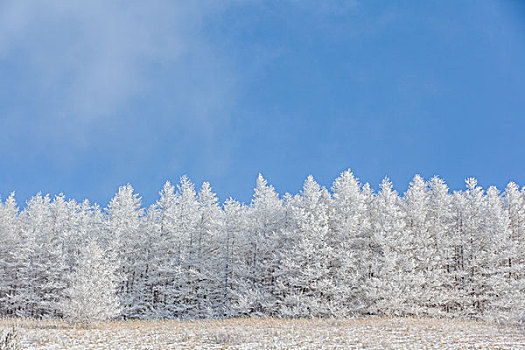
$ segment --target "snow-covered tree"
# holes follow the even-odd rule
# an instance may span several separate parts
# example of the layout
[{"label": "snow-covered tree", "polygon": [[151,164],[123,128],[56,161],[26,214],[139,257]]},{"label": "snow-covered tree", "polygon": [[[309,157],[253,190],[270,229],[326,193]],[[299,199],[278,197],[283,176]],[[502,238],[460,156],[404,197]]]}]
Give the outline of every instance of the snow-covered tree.
[{"label": "snow-covered tree", "polygon": [[525,248],[525,187],[520,190],[515,183],[511,182],[507,186],[504,193],[504,204],[509,220],[509,242],[507,254],[504,264],[510,289],[508,295],[511,299],[513,294],[518,296],[513,299],[513,306],[507,315],[509,320],[515,322],[525,323]]},{"label": "snow-covered tree", "polygon": [[432,235],[432,222],[430,218],[431,213],[430,208],[430,195],[428,185],[420,175],[416,175],[410,184],[409,188],[403,197],[403,207],[405,214],[405,240],[403,243],[409,248],[403,256],[405,293],[407,302],[404,306],[403,314],[417,315],[429,313],[426,309],[431,301],[432,293],[431,276],[441,271],[435,271],[436,263],[436,259],[440,259],[439,249]]},{"label": "snow-covered tree", "polygon": [[[477,184],[477,180],[469,177],[466,181],[467,189],[463,192],[455,192],[455,203],[457,215],[457,229],[455,238],[456,250],[456,280],[457,302],[460,307],[459,312],[466,317],[477,318],[481,317],[488,307],[488,296],[490,292],[489,278],[492,274],[491,270],[494,268],[494,255],[492,251],[492,235],[506,230],[505,223],[498,220],[494,210],[497,210],[496,203],[491,203],[492,208],[487,208],[487,199],[482,188]],[[487,223],[492,227],[487,231]],[[492,197],[498,198],[496,192]]]},{"label": "snow-covered tree", "polygon": [[406,256],[410,254],[410,247],[404,243],[408,240],[405,228],[404,214],[400,204],[400,199],[389,179],[385,178],[381,184],[381,190],[373,202],[372,213],[372,226],[374,237],[380,248],[380,252],[377,261],[377,270],[374,274],[373,279],[375,290],[371,296],[373,303],[369,309],[372,313],[388,315],[406,315],[407,307],[411,301],[408,297],[404,281],[407,264]]},{"label": "snow-covered tree", "polygon": [[449,188],[443,180],[436,176],[431,179],[429,183],[430,192],[428,220],[429,240],[426,247],[435,253],[428,262],[428,273],[425,278],[426,282],[423,292],[422,305],[424,312],[431,316],[437,316],[441,317],[448,314],[455,306],[456,301],[451,292],[454,287],[454,274],[453,276],[455,249],[453,238],[453,229],[455,224],[455,220],[452,208],[452,196],[449,192]]},{"label": "snow-covered tree", "polygon": [[339,297],[338,280],[342,274],[334,273],[336,258],[334,249],[330,246],[329,227],[329,221],[330,197],[327,191],[316,182],[313,177],[309,176],[304,183],[302,191],[287,203],[287,208],[292,224],[288,228],[286,244],[283,250],[283,257],[276,275],[279,288],[280,315],[287,317],[314,317],[333,316],[337,313],[344,312],[346,305],[342,304],[343,300]]},{"label": "snow-covered tree", "polygon": [[510,224],[510,220],[505,211],[503,200],[498,189],[492,185],[487,191],[486,195],[485,218],[485,228],[482,237],[484,241],[480,254],[482,258],[481,265],[481,278],[483,282],[483,296],[481,300],[483,312],[485,318],[507,321],[516,305],[515,300],[519,299],[519,295],[513,287],[513,280],[508,278],[509,274],[507,267],[507,263],[511,257]]},{"label": "snow-covered tree", "polygon": [[1,277],[0,280],[0,315],[13,315],[20,306],[15,304],[12,298],[22,292],[18,283],[20,266],[19,253],[21,249],[22,241],[19,236],[18,207],[13,192],[3,203],[0,202],[0,273]]},{"label": "snow-covered tree", "polygon": [[195,272],[198,277],[194,284],[194,290],[199,302],[198,309],[198,316],[203,318],[221,316],[221,292],[220,288],[221,280],[221,272],[224,272],[220,269],[221,257],[217,241],[223,225],[222,211],[219,206],[217,196],[213,192],[209,183],[205,181],[197,196],[199,216],[196,226],[196,255],[198,258],[198,262],[195,266]]},{"label": "snow-covered tree", "polygon": [[[428,181],[416,174],[404,196],[399,196],[388,179],[384,180],[378,194],[348,171],[342,172],[328,191],[309,176],[299,194],[282,196],[259,174],[253,199],[248,206],[230,199],[222,206],[206,181],[197,194],[189,178],[183,176],[178,185],[165,184],[156,203],[145,214],[140,198],[130,185],[122,186],[103,212],[98,205],[39,194],[31,198],[20,213],[13,194],[0,204],[0,315],[45,318],[65,316],[84,320],[119,316],[125,318],[171,318],[186,319],[243,316],[297,317],[342,317],[359,314],[454,317],[525,323],[525,190],[510,182],[502,196],[494,186],[483,191],[475,179],[467,179],[467,190],[451,193],[443,180],[435,177]],[[110,292],[108,313],[95,315],[79,309],[82,303],[95,303]],[[90,269],[101,270],[94,275]]]},{"label": "snow-covered tree", "polygon": [[115,264],[115,259],[108,256],[110,253],[99,247],[97,243],[92,241],[80,248],[77,266],[69,278],[69,286],[66,290],[66,294],[67,298],[62,301],[60,306],[63,314],[69,320],[74,323],[89,324],[93,322],[102,321],[117,317],[121,313],[119,297],[116,295],[118,283],[115,273],[118,267]]},{"label": "snow-covered tree", "polygon": [[360,312],[364,313],[370,302],[368,298],[370,286],[370,274],[374,257],[377,253],[377,245],[372,234],[369,211],[370,195],[366,186],[364,192],[358,180],[351,171],[347,170],[340,175],[334,182],[332,187],[333,195],[333,201],[331,201],[330,222],[330,227],[329,243],[333,250],[332,273],[337,290],[338,308],[343,314]]},{"label": "snow-covered tree", "polygon": [[251,205],[248,213],[249,227],[246,233],[246,239],[249,243],[249,249],[246,253],[247,269],[242,277],[244,284],[240,297],[242,308],[242,313],[256,315],[264,315],[273,316],[278,312],[277,285],[275,279],[275,274],[281,262],[281,245],[283,241],[282,229],[285,217],[285,212],[282,201],[273,186],[269,185],[265,179],[259,174]]},{"label": "snow-covered tree", "polygon": [[125,318],[138,317],[147,311],[149,307],[146,302],[144,286],[144,280],[147,268],[146,255],[144,250],[148,248],[145,244],[145,236],[142,231],[141,220],[143,213],[141,206],[141,199],[134,191],[133,187],[130,184],[120,187],[117,193],[111,200],[107,209],[106,234],[107,236],[105,240],[110,241],[112,245],[109,249],[115,252],[115,257],[121,264],[118,272],[122,281],[119,286],[118,293],[121,300],[122,310],[122,314]]},{"label": "snow-covered tree", "polygon": [[178,197],[176,193],[176,187],[169,182],[166,182],[160,194],[159,200],[149,209],[147,219],[147,229],[151,244],[152,254],[150,261],[151,268],[149,272],[150,275],[153,312],[152,316],[158,318],[169,318],[173,317],[172,306],[178,299],[178,291],[174,289],[175,281],[180,278],[182,247],[183,242],[178,228],[180,220],[177,205]]},{"label": "snow-covered tree", "polygon": [[56,309],[56,298],[52,293],[64,287],[61,276],[64,266],[63,256],[61,254],[61,241],[59,235],[54,229],[50,205],[51,201],[48,195],[43,196],[39,193],[28,201],[27,205],[20,215],[24,245],[18,256],[23,261],[20,270],[20,280],[27,285],[19,301],[26,305],[20,310],[19,315],[39,318],[52,316]]},{"label": "snow-covered tree", "polygon": [[221,302],[219,306],[219,314],[226,317],[232,316],[236,316],[245,310],[244,305],[240,306],[239,301],[239,296],[244,292],[241,287],[243,273],[247,270],[246,265],[245,253],[248,251],[248,242],[244,233],[248,228],[247,211],[246,206],[230,198],[225,202],[223,212],[223,223],[222,228],[217,239],[217,248],[221,256],[220,260],[217,265],[220,271],[218,275],[220,279],[219,290],[221,294]]},{"label": "snow-covered tree", "polygon": [[525,264],[525,257],[523,253],[525,250],[525,186],[521,191],[516,183],[511,182],[507,185],[504,194],[506,210],[509,220],[509,230],[511,246],[510,256],[506,264],[508,268],[509,277],[515,279],[524,278]]},{"label": "snow-covered tree", "polygon": [[180,238],[180,243],[181,255],[180,259],[179,275],[172,287],[172,294],[175,298],[172,302],[174,316],[180,318],[195,318],[199,313],[198,306],[199,302],[196,291],[196,284],[200,278],[199,270],[200,266],[200,258],[198,255],[198,238],[197,225],[200,219],[199,206],[195,189],[193,183],[184,175],[177,186],[177,200],[176,213],[178,219],[177,228],[177,234]]}]

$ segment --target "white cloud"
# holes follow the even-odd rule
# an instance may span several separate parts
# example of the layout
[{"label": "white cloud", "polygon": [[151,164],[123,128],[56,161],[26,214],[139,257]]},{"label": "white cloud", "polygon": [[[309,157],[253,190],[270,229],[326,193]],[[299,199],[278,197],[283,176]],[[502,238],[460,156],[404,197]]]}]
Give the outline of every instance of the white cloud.
[{"label": "white cloud", "polygon": [[[208,45],[199,33],[202,23],[206,16],[219,9],[215,2],[196,2],[160,1],[117,1],[93,0],[80,2],[65,0],[44,1],[21,0],[7,0],[0,3],[0,59],[20,59],[27,69],[33,76],[37,91],[45,98],[56,100],[55,105],[60,107],[52,112],[54,119],[59,116],[78,119],[87,122],[110,116],[132,98],[149,88],[147,66],[172,64],[182,55],[186,54],[194,48]],[[217,59],[210,55],[209,60]]]},{"label": "white cloud", "polygon": [[[85,124],[105,120],[124,110],[134,98],[146,93],[158,83],[159,75],[151,74],[152,67],[167,74],[172,74],[174,98],[179,103],[184,105],[180,109],[182,115],[193,115],[193,121],[210,128],[211,115],[228,114],[223,111],[235,101],[234,87],[239,81],[234,68],[233,58],[207,39],[203,27],[212,16],[219,16],[229,5],[242,6],[250,1],[219,1],[211,0],[189,1],[157,0],[148,1],[130,0],[96,0],[82,1],[60,0],[43,1],[35,0],[2,0],[0,4],[0,60],[19,60],[25,72],[24,82],[32,86],[32,91],[45,103],[39,118],[68,123],[72,120]],[[320,3],[309,1],[294,2],[300,7],[304,6],[315,13],[322,12],[340,13],[355,9],[357,0],[331,0]],[[264,6],[265,1],[253,0]]]},{"label": "white cloud", "polygon": [[[0,68],[16,66],[15,78],[22,82],[21,102],[10,107],[11,114],[0,115],[0,125],[9,126],[9,138],[0,139],[1,152],[16,154],[21,160],[30,155],[51,154],[49,161],[69,165],[82,162],[81,152],[96,147],[94,154],[114,152],[119,156],[133,152],[141,159],[148,159],[165,149],[170,162],[178,165],[184,163],[184,157],[205,158],[214,172],[226,169],[235,138],[229,135],[239,131],[229,130],[228,119],[245,82],[259,75],[282,49],[253,43],[241,45],[222,35],[220,26],[209,29],[208,24],[217,19],[231,6],[247,7],[256,12],[257,6],[250,8],[249,0],[210,0],[188,1],[164,0],[96,0],[82,1],[60,0],[0,0]],[[302,7],[313,15],[321,11],[321,16],[348,11],[355,7],[354,0],[331,0],[318,7],[311,1],[297,3],[298,8]],[[133,115],[136,99],[145,111],[143,116]],[[256,5],[269,6],[264,0],[252,0]],[[7,146],[12,142],[20,142],[20,147]],[[138,118],[152,119],[146,123]]]}]

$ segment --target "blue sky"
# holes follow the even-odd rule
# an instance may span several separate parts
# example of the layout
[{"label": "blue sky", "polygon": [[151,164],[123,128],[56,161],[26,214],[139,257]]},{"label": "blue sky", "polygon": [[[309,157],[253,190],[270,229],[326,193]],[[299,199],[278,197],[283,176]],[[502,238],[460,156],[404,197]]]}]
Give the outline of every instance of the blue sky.
[{"label": "blue sky", "polygon": [[131,183],[147,205],[155,201],[164,182],[187,174],[196,185],[208,180],[222,201],[230,196],[249,202],[259,171],[281,192],[297,192],[309,173],[327,187],[339,173],[350,167],[360,179],[376,188],[383,177],[388,175],[402,193],[415,173],[442,176],[453,189],[463,189],[465,177],[476,176],[481,185],[504,187],[509,180],[525,186],[525,3],[520,1],[315,1],[303,0],[257,1],[117,1],[93,0],[88,2],[7,0],[0,1],[0,193],[4,199],[14,189],[21,204],[39,191],[93,201],[105,206],[121,184]]}]

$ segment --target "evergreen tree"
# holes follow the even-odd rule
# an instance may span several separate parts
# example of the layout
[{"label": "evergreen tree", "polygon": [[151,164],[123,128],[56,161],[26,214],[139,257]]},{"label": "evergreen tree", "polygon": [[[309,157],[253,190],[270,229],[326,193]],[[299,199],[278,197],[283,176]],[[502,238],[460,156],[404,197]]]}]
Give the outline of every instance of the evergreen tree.
[{"label": "evergreen tree", "polygon": [[194,288],[199,302],[198,308],[199,312],[198,317],[205,318],[221,316],[221,292],[220,287],[222,270],[220,269],[221,257],[217,244],[218,236],[222,229],[222,212],[216,196],[208,182],[204,182],[197,196],[199,212],[199,217],[196,226],[196,234],[197,238],[196,247],[196,255],[198,260],[195,266],[195,272],[199,278],[195,282]]},{"label": "evergreen tree", "polygon": [[477,180],[473,178],[466,179],[467,188],[465,192],[455,192],[455,203],[457,212],[458,228],[455,239],[456,243],[457,288],[458,293],[456,297],[462,316],[473,318],[479,318],[486,308],[485,291],[486,287],[485,270],[489,268],[487,260],[490,253],[485,236],[485,198],[483,189],[477,185]]},{"label": "evergreen tree", "polygon": [[339,303],[336,279],[341,275],[333,275],[334,251],[330,245],[329,232],[329,194],[310,175],[305,182],[301,193],[289,201],[288,207],[293,225],[290,226],[277,278],[279,290],[280,315],[287,317],[316,317],[331,316],[344,310],[346,306]]},{"label": "evergreen tree", "polygon": [[407,302],[404,306],[404,314],[414,315],[429,314],[426,308],[431,300],[432,293],[429,287],[431,283],[430,278],[436,273],[440,271],[434,271],[435,263],[435,259],[440,259],[439,250],[432,236],[430,202],[430,195],[428,185],[420,175],[416,175],[410,184],[409,188],[403,197],[403,207],[405,214],[405,236],[406,241],[402,242],[409,248],[405,253],[403,259],[405,280],[404,280]]},{"label": "evergreen tree", "polygon": [[511,298],[514,294],[518,296],[513,299],[513,306],[509,312],[508,319],[515,322],[525,323],[525,253],[525,215],[525,187],[520,190],[516,183],[510,182],[504,192],[506,212],[509,218],[509,246],[505,264],[505,269],[510,290],[508,294]]},{"label": "evergreen tree", "polygon": [[339,310],[344,314],[360,312],[364,313],[370,301],[367,297],[370,287],[370,276],[371,264],[377,251],[372,233],[369,213],[370,195],[367,190],[362,191],[361,186],[351,171],[347,170],[336,179],[332,187],[333,199],[331,203],[330,220],[331,231],[330,236],[330,245],[334,252],[335,260],[331,263],[333,271],[332,275],[338,290],[337,294],[339,299]]},{"label": "evergreen tree", "polygon": [[481,263],[482,269],[479,283],[483,288],[483,296],[481,300],[483,311],[485,318],[507,321],[514,307],[519,307],[513,302],[520,299],[513,289],[512,280],[508,278],[509,273],[506,264],[511,257],[510,224],[510,220],[505,212],[503,201],[497,188],[492,186],[487,191],[486,195],[485,220],[485,229],[483,235],[479,238],[484,240]]},{"label": "evergreen tree", "polygon": [[144,313],[148,312],[149,307],[145,302],[144,278],[146,270],[145,237],[142,231],[141,219],[143,214],[140,197],[134,193],[134,188],[130,185],[120,187],[116,195],[112,198],[108,207],[106,210],[107,214],[106,230],[107,238],[106,240],[112,244],[110,250],[115,251],[115,257],[121,264],[118,272],[121,282],[118,288],[118,293],[122,307],[122,315],[126,318],[132,318],[139,317]]},{"label": "evergreen tree", "polygon": [[248,213],[249,225],[246,238],[250,246],[246,256],[248,269],[242,277],[244,284],[240,297],[240,303],[245,314],[273,316],[277,314],[279,307],[277,301],[278,288],[275,279],[275,274],[281,262],[281,245],[283,241],[282,228],[285,217],[285,212],[282,201],[271,185],[259,174],[253,199]]},{"label": "evergreen tree", "polygon": [[108,252],[103,250],[94,242],[90,242],[80,248],[79,260],[76,268],[70,276],[70,285],[66,291],[67,299],[64,299],[61,304],[61,310],[65,317],[71,321],[77,323],[88,324],[94,322],[107,320],[118,316],[121,311],[119,304],[119,299],[116,294],[117,288],[117,280],[115,274],[118,267],[114,264],[116,259],[111,259],[107,257]]},{"label": "evergreen tree", "polygon": [[453,238],[453,230],[455,226],[455,218],[452,209],[452,196],[449,192],[448,187],[443,180],[438,177],[433,177],[429,184],[430,190],[428,222],[429,235],[430,239],[427,243],[427,247],[435,254],[428,262],[428,273],[426,277],[426,284],[423,290],[424,296],[422,300],[425,304],[421,306],[429,316],[443,316],[454,310],[456,301],[453,294],[455,284],[453,271],[455,266],[454,261],[455,248]]},{"label": "evergreen tree", "polygon": [[244,297],[243,279],[246,275],[247,265],[248,240],[244,233],[248,231],[247,207],[230,198],[226,202],[223,209],[224,217],[222,229],[217,241],[218,248],[222,256],[217,266],[223,271],[217,275],[221,278],[219,290],[222,295],[222,301],[219,307],[219,313],[226,317],[233,316],[238,316],[246,311],[246,305],[242,305],[239,297]]},{"label": "evergreen tree", "polygon": [[150,274],[151,276],[151,288],[152,300],[154,311],[154,317],[163,318],[169,318],[174,317],[173,305],[179,301],[178,291],[173,286],[179,282],[181,269],[182,255],[182,241],[181,234],[178,229],[180,220],[177,203],[178,199],[176,192],[176,187],[169,182],[166,182],[160,194],[159,200],[152,206],[148,212],[148,230],[151,241],[151,246],[154,253],[152,257]]},{"label": "evergreen tree", "polygon": [[200,262],[198,254],[198,238],[197,225],[200,219],[199,210],[199,205],[193,183],[184,175],[177,187],[177,212],[178,222],[177,227],[178,231],[177,235],[181,238],[181,257],[180,272],[176,281],[172,286],[173,290],[172,294],[177,298],[173,300],[172,306],[174,310],[174,315],[178,318],[195,318],[200,314],[199,307],[199,301],[196,289],[197,284],[200,278],[199,270],[200,268]]},{"label": "evergreen tree", "polygon": [[27,205],[20,215],[24,245],[18,255],[21,263],[20,270],[20,283],[25,284],[22,295],[15,299],[17,303],[24,305],[19,311],[19,316],[33,317],[38,318],[49,317],[56,308],[55,300],[48,300],[55,297],[48,293],[54,290],[53,282],[59,271],[63,269],[63,258],[58,251],[61,243],[53,229],[50,206],[50,199],[48,195],[43,196],[39,193],[28,201]]},{"label": "evergreen tree", "polygon": [[203,184],[198,194],[190,180],[184,175],[177,186],[166,182],[157,202],[144,214],[140,198],[130,185],[121,187],[105,211],[87,201],[79,203],[59,195],[52,199],[39,193],[30,199],[20,214],[13,194],[0,204],[0,315],[45,318],[67,317],[80,322],[116,317],[189,319],[240,316],[299,317],[344,317],[358,314],[453,317],[494,320],[500,322],[525,322],[525,190],[510,182],[502,196],[494,186],[483,191],[475,179],[467,179],[467,189],[450,194],[446,183],[436,176],[427,182],[417,174],[401,198],[387,178],[376,195],[368,184],[361,185],[349,169],[334,181],[330,192],[309,176],[299,194],[282,196],[259,174],[252,202],[247,206],[230,199],[221,207],[208,182]]},{"label": "evergreen tree", "polygon": [[20,286],[18,282],[20,263],[18,255],[21,249],[22,240],[19,236],[18,207],[13,192],[3,203],[0,202],[0,273],[1,277],[0,280],[0,315],[14,315],[19,307],[14,302],[13,297],[21,293]]},{"label": "evergreen tree", "polygon": [[373,303],[369,309],[372,313],[386,315],[406,315],[407,306],[410,302],[404,281],[406,265],[406,257],[411,248],[404,243],[408,240],[406,236],[404,214],[401,209],[400,200],[389,179],[385,178],[381,184],[381,190],[373,203],[372,214],[372,226],[374,237],[380,248],[377,266],[377,273],[374,274],[373,281],[375,288],[373,295]]}]

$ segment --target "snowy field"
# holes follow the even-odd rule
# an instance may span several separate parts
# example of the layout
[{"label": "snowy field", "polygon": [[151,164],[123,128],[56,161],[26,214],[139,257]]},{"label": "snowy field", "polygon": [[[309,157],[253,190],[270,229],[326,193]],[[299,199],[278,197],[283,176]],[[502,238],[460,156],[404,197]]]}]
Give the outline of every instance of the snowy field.
[{"label": "snowy field", "polygon": [[361,349],[372,348],[407,349],[525,349],[525,329],[498,327],[477,322],[421,319],[386,319],[334,320],[288,320],[266,319],[238,319],[219,321],[137,321],[105,323],[90,329],[73,329],[63,323],[50,321],[1,320],[2,329],[9,327],[14,323],[18,324],[21,342],[24,348],[35,349],[319,349]]}]

